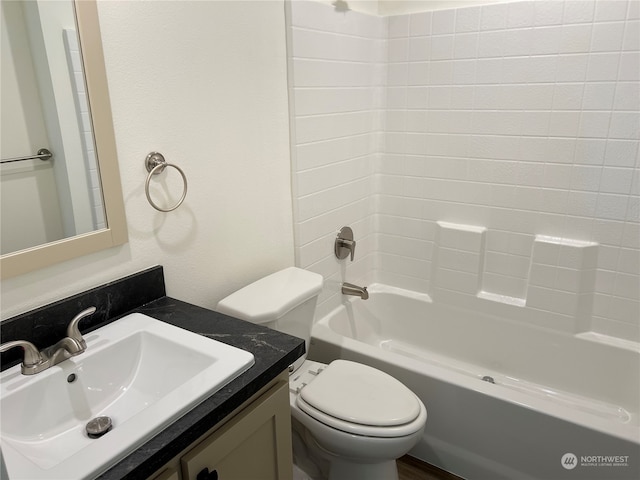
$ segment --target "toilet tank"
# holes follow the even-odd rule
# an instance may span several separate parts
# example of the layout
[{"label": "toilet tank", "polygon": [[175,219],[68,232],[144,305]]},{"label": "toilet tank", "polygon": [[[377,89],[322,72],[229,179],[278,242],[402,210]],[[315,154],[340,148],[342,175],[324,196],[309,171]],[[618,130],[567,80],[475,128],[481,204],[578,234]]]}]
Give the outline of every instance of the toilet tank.
[{"label": "toilet tank", "polygon": [[[295,267],[290,267],[259,279],[255,282],[244,287],[218,302],[216,310],[222,313],[257,324],[262,324],[278,331],[304,339],[307,353],[309,348],[309,343],[317,299],[323,284],[323,276]],[[294,364],[295,368],[304,361],[306,354]]]}]

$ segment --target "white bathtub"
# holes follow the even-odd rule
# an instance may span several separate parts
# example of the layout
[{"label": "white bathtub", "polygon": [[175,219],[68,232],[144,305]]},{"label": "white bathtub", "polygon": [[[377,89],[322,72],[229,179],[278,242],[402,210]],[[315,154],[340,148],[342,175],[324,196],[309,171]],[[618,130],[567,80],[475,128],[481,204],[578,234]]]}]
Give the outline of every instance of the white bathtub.
[{"label": "white bathtub", "polygon": [[[370,297],[366,302],[352,296],[329,315],[316,321],[312,334],[310,358],[325,362],[340,358],[366,363],[394,375],[421,397],[429,413],[424,438],[411,453],[415,456],[468,479],[545,479],[640,479],[640,351],[597,342],[587,336],[575,336],[537,328],[463,309],[435,304],[425,295],[374,283],[369,289]],[[561,460],[567,453],[569,458],[563,467]],[[481,379],[490,376],[495,383]]]}]

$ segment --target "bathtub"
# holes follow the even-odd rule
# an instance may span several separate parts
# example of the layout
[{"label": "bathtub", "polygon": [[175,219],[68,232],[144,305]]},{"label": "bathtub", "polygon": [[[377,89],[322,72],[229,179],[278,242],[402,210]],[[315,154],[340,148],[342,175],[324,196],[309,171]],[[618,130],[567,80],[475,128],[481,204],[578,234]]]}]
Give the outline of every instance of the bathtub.
[{"label": "bathtub", "polygon": [[324,362],[339,358],[354,360],[374,366],[398,378],[416,393],[427,407],[428,417],[424,436],[411,454],[425,461],[470,480],[479,479],[575,479],[640,479],[640,351],[630,343],[625,347],[597,341],[597,337],[559,333],[448,305],[437,305],[427,295],[378,284],[369,286],[370,298],[365,301],[355,297],[345,297],[342,305],[314,323],[309,358]]}]

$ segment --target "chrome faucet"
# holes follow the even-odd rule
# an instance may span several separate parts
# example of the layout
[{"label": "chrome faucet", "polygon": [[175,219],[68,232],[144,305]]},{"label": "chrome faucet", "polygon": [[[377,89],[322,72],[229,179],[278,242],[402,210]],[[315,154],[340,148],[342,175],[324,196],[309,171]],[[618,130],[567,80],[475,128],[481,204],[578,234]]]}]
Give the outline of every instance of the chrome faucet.
[{"label": "chrome faucet", "polygon": [[20,340],[8,342],[0,345],[0,352],[4,352],[16,347],[21,347],[24,351],[24,355],[21,370],[22,374],[27,375],[32,375],[43,371],[73,356],[83,353],[86,349],[86,343],[81,334],[78,327],[79,322],[84,318],[92,314],[96,311],[96,307],[91,307],[82,311],[72,319],[67,328],[67,336],[55,344],[40,351],[31,342]]},{"label": "chrome faucet", "polygon": [[360,287],[350,283],[346,282],[342,284],[342,288],[341,290],[343,294],[347,295],[360,296],[361,299],[366,300],[369,298],[369,293],[368,295],[367,287]]}]

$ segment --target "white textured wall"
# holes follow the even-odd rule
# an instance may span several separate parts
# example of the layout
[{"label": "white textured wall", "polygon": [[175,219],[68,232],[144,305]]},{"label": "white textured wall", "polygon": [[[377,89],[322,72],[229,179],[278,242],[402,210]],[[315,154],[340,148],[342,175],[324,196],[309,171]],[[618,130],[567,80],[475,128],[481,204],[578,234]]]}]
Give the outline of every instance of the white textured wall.
[{"label": "white textured wall", "polygon": [[[129,232],[128,244],[2,282],[2,318],[7,317],[159,263],[163,265],[169,295],[203,306],[214,307],[219,299],[243,285],[277,269],[293,264],[293,241],[291,205],[284,11],[283,2],[122,1],[98,3]],[[177,211],[168,214],[157,212],[148,204],[144,192],[146,173],[142,161],[151,150],[157,150],[184,169],[190,183],[186,201]],[[172,193],[179,188],[169,182]]]},{"label": "white textured wall", "polygon": [[[458,8],[466,6],[488,4],[510,1],[508,0],[345,0],[345,2],[352,11],[375,15],[386,16],[444,9]],[[336,3],[335,0],[315,0],[323,3],[332,5]]]},{"label": "white textured wall", "polygon": [[[491,4],[388,17],[387,41],[365,40],[357,33],[376,17],[348,13],[353,24],[348,35],[337,29],[338,13],[315,13],[315,33],[324,49],[312,64],[315,78],[322,76],[325,94],[343,89],[347,71],[364,71],[375,63],[361,58],[339,58],[357,37],[363,49],[379,46],[387,51],[385,87],[373,104],[359,106],[357,112],[366,112],[382,98],[385,103],[384,140],[376,144],[382,155],[369,155],[366,162],[375,161],[374,192],[368,203],[374,227],[366,232],[375,280],[432,294],[436,301],[445,301],[568,332],[593,331],[635,341],[640,340],[640,243],[638,142],[640,127],[640,54],[638,1],[540,1]],[[296,122],[317,116],[325,121],[314,130],[321,137],[343,116],[345,102],[316,104],[316,110],[298,111]],[[318,244],[328,256],[330,234],[320,232],[295,244],[301,251]],[[317,199],[330,192],[319,177],[309,185]],[[321,158],[330,169],[334,150],[327,149]],[[317,208],[316,217],[333,216],[332,208]],[[320,7],[299,2],[298,8],[308,12]],[[345,136],[346,148],[357,144]],[[297,52],[294,22],[293,53]],[[337,168],[333,178],[344,178]],[[301,263],[313,269],[314,263]]]}]

